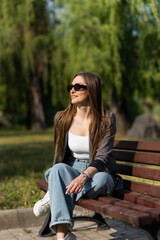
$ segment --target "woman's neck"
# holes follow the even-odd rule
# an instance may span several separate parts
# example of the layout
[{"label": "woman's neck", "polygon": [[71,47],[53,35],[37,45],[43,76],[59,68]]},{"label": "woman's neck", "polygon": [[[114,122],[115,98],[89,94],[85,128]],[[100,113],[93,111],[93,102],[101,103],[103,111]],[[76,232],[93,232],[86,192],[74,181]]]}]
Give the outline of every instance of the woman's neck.
[{"label": "woman's neck", "polygon": [[90,106],[79,106],[81,107],[77,106],[77,110],[76,115],[77,117],[84,120],[85,118],[86,120],[90,118]]}]

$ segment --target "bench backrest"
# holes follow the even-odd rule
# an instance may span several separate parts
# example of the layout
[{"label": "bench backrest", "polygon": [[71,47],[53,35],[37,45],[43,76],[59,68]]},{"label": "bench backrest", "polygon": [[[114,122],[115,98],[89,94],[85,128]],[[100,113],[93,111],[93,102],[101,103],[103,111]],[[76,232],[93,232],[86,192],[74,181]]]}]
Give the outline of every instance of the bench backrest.
[{"label": "bench backrest", "polygon": [[129,141],[115,140],[114,145],[113,154],[118,164],[118,173],[125,179],[124,183],[125,189],[155,197],[160,198],[160,142],[151,142],[133,141]]}]

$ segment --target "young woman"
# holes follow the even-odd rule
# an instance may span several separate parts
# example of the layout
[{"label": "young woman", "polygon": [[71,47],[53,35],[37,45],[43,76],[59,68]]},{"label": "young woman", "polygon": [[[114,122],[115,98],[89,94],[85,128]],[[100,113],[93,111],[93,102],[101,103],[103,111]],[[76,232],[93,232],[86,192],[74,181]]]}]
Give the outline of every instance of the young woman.
[{"label": "young woman", "polygon": [[70,93],[70,104],[65,110],[56,114],[55,121],[55,151],[54,166],[45,172],[45,177],[48,183],[48,191],[43,199],[38,201],[34,207],[34,212],[36,216],[44,215],[50,206],[51,214],[50,228],[56,233],[58,240],[75,240],[76,236],[71,231],[74,224],[72,218],[73,209],[76,201],[83,196],[94,198],[100,195],[104,196],[111,194],[114,188],[114,179],[111,174],[116,173],[117,167],[115,160],[112,156],[112,150],[116,128],[116,121],[113,113],[103,108],[101,92],[101,82],[98,76],[91,72],[81,72],[76,74],[73,79],[72,84],[68,85],[67,89]]}]

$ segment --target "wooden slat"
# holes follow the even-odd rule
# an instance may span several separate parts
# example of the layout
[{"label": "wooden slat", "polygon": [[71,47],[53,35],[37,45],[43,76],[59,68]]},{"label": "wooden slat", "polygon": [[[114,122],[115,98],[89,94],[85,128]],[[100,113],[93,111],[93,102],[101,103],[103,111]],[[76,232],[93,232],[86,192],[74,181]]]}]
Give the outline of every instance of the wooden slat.
[{"label": "wooden slat", "polygon": [[131,141],[119,140],[115,140],[114,143],[114,148],[117,149],[133,150],[140,151],[156,152],[160,153],[160,142],[154,142],[144,141],[146,142],[140,141]]},{"label": "wooden slat", "polygon": [[102,204],[102,202],[92,199],[88,199],[82,198],[78,200],[77,204],[82,207],[86,208],[90,210],[95,211],[102,214],[108,215],[113,218],[129,223],[135,226],[141,226],[146,225],[152,223],[153,220],[152,219],[148,213],[144,213],[137,211],[121,208],[123,207],[114,206],[110,204]]},{"label": "wooden slat", "polygon": [[132,190],[130,191],[135,192],[147,195],[158,198],[160,198],[160,186],[153,185],[149,184],[143,183],[132,181],[130,181],[124,180],[124,188],[127,190]]},{"label": "wooden slat", "polygon": [[157,221],[160,221],[160,210],[151,208],[149,207],[139,205],[122,200],[109,197],[99,197],[98,200],[107,204],[111,204],[112,205],[121,207],[126,208],[128,209],[137,211],[150,214],[153,219]]},{"label": "wooden slat", "polygon": [[115,194],[115,191],[112,195],[117,198],[119,198],[123,200],[129,201],[129,202],[137,204],[148,207],[153,208],[155,208],[160,209],[160,199],[155,198],[145,195],[138,193],[132,192],[125,190],[121,190],[117,192]]},{"label": "wooden slat", "polygon": [[131,152],[125,151],[113,150],[113,156],[114,156],[116,160],[121,161],[133,162],[138,163],[150,164],[153,165],[160,166],[160,154],[155,153],[141,152]]},{"label": "wooden slat", "polygon": [[160,170],[156,169],[147,168],[143,167],[131,166],[122,164],[118,164],[118,173],[120,174],[132,176],[141,178],[153,180],[160,181]]}]

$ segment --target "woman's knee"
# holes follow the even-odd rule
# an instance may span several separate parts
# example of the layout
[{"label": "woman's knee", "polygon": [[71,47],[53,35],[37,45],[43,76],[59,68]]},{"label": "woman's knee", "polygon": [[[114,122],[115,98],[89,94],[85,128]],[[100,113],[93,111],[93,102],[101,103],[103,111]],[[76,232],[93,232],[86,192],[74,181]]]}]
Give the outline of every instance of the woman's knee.
[{"label": "woman's knee", "polygon": [[111,175],[105,172],[100,172],[94,175],[93,183],[94,185],[94,189],[95,191],[99,191],[101,189],[105,190],[109,195],[112,191],[114,187],[114,183],[112,178]]},{"label": "woman's knee", "polygon": [[62,174],[61,173],[63,174],[65,170],[66,172],[67,165],[64,163],[58,163],[56,164],[52,167],[50,175],[51,174],[58,173]]},{"label": "woman's knee", "polygon": [[[95,174],[91,180],[90,182],[89,191],[86,192],[87,197],[93,198],[98,196],[100,195],[107,196],[105,195],[110,195],[112,193],[114,185],[112,178],[108,173],[104,172],[100,172],[96,174]],[[88,183],[89,185],[89,182]]]},{"label": "woman's knee", "polygon": [[108,183],[109,179],[108,175],[110,175],[108,173],[104,172],[100,172],[96,174],[95,174],[93,178],[94,187],[97,189],[103,188]]},{"label": "woman's knee", "polygon": [[60,178],[58,177],[63,177],[66,170],[65,171],[66,167],[66,164],[62,163],[58,163],[54,165],[50,170],[48,174],[48,178],[47,176],[49,182],[51,182],[56,181],[54,180],[58,178],[56,177]]}]

